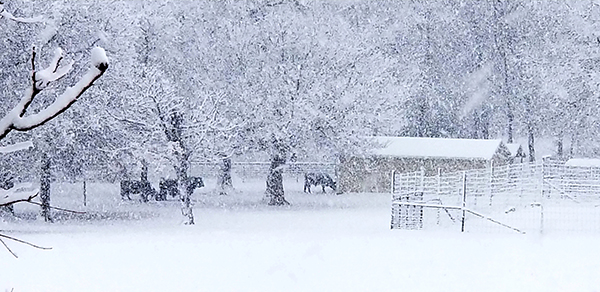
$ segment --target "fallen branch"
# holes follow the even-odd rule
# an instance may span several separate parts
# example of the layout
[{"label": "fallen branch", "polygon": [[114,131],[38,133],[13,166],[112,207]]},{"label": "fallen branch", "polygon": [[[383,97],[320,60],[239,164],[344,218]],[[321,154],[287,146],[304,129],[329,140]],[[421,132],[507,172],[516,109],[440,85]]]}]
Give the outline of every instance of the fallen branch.
[{"label": "fallen branch", "polygon": [[5,235],[0,233],[0,237],[15,241],[20,243],[28,245],[32,247],[44,250],[49,250],[53,248],[49,247],[43,247],[20,239]]},{"label": "fallen branch", "polygon": [[5,241],[0,238],[0,241],[9,252],[10,253],[16,258],[18,258],[17,254],[16,256],[16,253],[13,252],[5,242]]},{"label": "fallen branch", "polygon": [[11,254],[16,258],[18,258],[18,257],[8,246],[2,239],[3,238],[11,240],[19,243],[28,245],[35,248],[45,250],[49,250],[53,248],[49,247],[43,247],[26,241],[3,234],[0,233],[0,241]]}]

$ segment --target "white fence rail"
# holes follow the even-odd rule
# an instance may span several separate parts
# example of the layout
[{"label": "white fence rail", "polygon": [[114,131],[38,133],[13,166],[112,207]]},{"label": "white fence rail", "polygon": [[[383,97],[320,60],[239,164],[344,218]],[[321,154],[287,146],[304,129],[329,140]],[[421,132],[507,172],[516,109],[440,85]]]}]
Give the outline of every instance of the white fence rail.
[{"label": "white fence rail", "polygon": [[[509,165],[451,173],[439,173],[434,176],[425,176],[423,172],[394,174],[392,180],[392,228],[418,229],[444,227],[471,230],[510,230],[501,224],[526,232],[581,231],[600,232],[600,168],[567,166],[557,162],[545,162],[541,163]],[[489,220],[482,220],[482,215]]]}]

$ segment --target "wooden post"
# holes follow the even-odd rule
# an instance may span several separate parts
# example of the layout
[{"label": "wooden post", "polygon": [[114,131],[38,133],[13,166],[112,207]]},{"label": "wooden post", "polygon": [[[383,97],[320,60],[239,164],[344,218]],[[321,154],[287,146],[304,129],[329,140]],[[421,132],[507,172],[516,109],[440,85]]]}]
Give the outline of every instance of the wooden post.
[{"label": "wooden post", "polygon": [[391,175],[391,188],[392,198],[395,191],[395,180],[396,170],[392,170]]},{"label": "wooden post", "polygon": [[441,193],[441,175],[442,171],[441,168],[438,168],[438,172],[437,174],[438,178],[438,182],[437,193],[439,197]]},{"label": "wooden post", "polygon": [[424,184],[425,174],[425,170],[422,166],[421,168],[420,173],[420,184],[419,188],[420,188],[419,190],[422,194],[424,191]]},{"label": "wooden post", "polygon": [[541,168],[540,173],[541,171],[541,182],[540,189],[541,187],[540,196],[540,216],[541,220],[540,225],[540,234],[543,234],[544,224],[544,209],[543,211],[544,197],[544,159],[542,159]]},{"label": "wooden post", "polygon": [[[440,196],[441,198],[441,180],[442,180],[441,176],[442,172],[441,168],[438,168],[438,178],[437,185],[438,183],[437,190],[437,196],[439,200],[440,198],[440,204],[442,204],[441,201]],[[437,208],[437,220],[436,222],[439,227],[440,224],[440,212],[441,212],[439,208]]]},{"label": "wooden post", "polygon": [[392,212],[391,225],[391,229],[394,229],[395,218],[397,220],[398,215],[397,208],[400,208],[400,206],[395,206],[394,202],[395,200],[395,177],[396,171],[394,170],[392,170],[391,176],[391,187],[392,207]]},{"label": "wooden post", "polygon": [[85,201],[87,201],[86,186],[86,180],[84,180],[83,183],[83,206],[86,206],[87,202]]},{"label": "wooden post", "polygon": [[545,168],[545,159],[542,158],[540,165],[540,184],[539,182],[540,188],[540,194],[542,200],[544,196],[544,192],[545,174],[544,176]]},{"label": "wooden post", "polygon": [[490,200],[489,205],[492,206],[493,196],[493,186],[494,168],[494,162],[495,161],[491,160],[490,165],[490,173],[489,188],[489,192]]},{"label": "wooden post", "polygon": [[540,203],[540,214],[541,212],[540,221],[540,234],[543,234],[544,228],[544,214],[543,203]]},{"label": "wooden post", "polygon": [[466,204],[466,198],[467,194],[466,189],[466,182],[467,176],[466,171],[463,171],[463,175],[462,182],[463,180],[462,199],[462,215],[461,232],[464,232],[465,228],[465,224],[466,210],[465,212]]}]

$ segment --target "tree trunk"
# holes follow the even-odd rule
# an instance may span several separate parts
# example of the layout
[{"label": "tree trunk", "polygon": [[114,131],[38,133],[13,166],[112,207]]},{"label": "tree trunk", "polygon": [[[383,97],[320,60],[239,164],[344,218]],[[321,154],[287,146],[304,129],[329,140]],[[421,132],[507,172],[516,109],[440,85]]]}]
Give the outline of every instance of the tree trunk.
[{"label": "tree trunk", "polygon": [[514,143],[513,136],[513,129],[514,117],[509,105],[507,116],[508,121],[507,126],[507,135],[508,133],[507,143]]},{"label": "tree trunk", "polygon": [[165,133],[169,141],[174,142],[172,145],[172,149],[173,153],[176,158],[176,163],[174,166],[178,182],[179,194],[179,198],[181,202],[182,214],[185,218],[184,224],[189,225],[194,225],[194,219],[191,201],[191,196],[194,189],[189,187],[190,181],[188,178],[189,164],[189,158],[191,154],[189,150],[184,143],[182,136],[183,130],[182,126],[183,118],[182,114],[178,112],[172,112],[170,122],[170,128],[165,123]]},{"label": "tree trunk", "polygon": [[266,183],[266,194],[268,201],[269,199],[268,205],[280,206],[285,205],[289,205],[284,196],[283,177],[283,167],[286,163],[287,149],[288,151],[287,145],[274,135],[273,134],[272,139],[273,152],[271,154],[271,163]]},{"label": "tree trunk", "polygon": [[564,144],[563,146],[564,134],[562,130],[559,133],[557,141],[557,157],[562,160],[564,155]]},{"label": "tree trunk", "polygon": [[148,181],[148,164],[146,160],[144,158],[141,162],[142,164],[141,177],[141,181]]},{"label": "tree trunk", "polygon": [[577,154],[577,148],[578,140],[577,131],[575,131],[571,133],[571,138],[569,152],[569,157],[572,158]]},{"label": "tree trunk", "polygon": [[279,155],[280,154],[276,154],[271,157],[271,163],[266,183],[267,187],[266,193],[269,200],[268,204],[276,206],[289,205],[289,202],[286,201],[284,196],[283,179],[282,172],[283,174],[283,166],[285,163],[285,158]]},{"label": "tree trunk", "polygon": [[493,16],[495,24],[494,29],[494,38],[495,48],[499,56],[498,60],[500,61],[499,68],[501,72],[503,79],[501,91],[502,96],[506,101],[507,129],[507,143],[514,143],[513,134],[514,115],[512,101],[513,97],[512,90],[510,90],[511,83],[509,62],[507,54],[510,50],[511,45],[511,38],[507,32],[507,25],[504,19],[507,14],[507,3],[503,3],[500,1],[492,1]]},{"label": "tree trunk", "polygon": [[186,218],[184,224],[189,225],[194,225],[194,220],[193,211],[191,201],[191,196],[193,192],[193,189],[188,187],[190,181],[188,177],[187,173],[189,166],[187,159],[179,158],[179,165],[175,167],[175,169],[177,176],[179,192],[179,197],[181,204],[182,215]]},{"label": "tree trunk", "polygon": [[529,124],[528,125],[528,137],[529,157],[529,162],[535,162],[535,157],[534,138],[534,129],[533,125]]},{"label": "tree trunk", "polygon": [[489,139],[490,135],[490,112],[488,109],[484,109],[481,114],[481,117],[480,122],[482,139]]},{"label": "tree trunk", "polygon": [[40,188],[41,210],[41,215],[46,222],[52,222],[51,212],[50,207],[50,181],[51,177],[50,170],[50,159],[46,154],[42,154],[42,161],[40,181]]},{"label": "tree trunk", "polygon": [[222,160],[222,164],[220,168],[221,172],[220,172],[218,184],[219,184],[219,195],[227,195],[229,191],[233,188],[232,183],[231,173],[231,169],[232,165],[231,158],[225,156]]}]

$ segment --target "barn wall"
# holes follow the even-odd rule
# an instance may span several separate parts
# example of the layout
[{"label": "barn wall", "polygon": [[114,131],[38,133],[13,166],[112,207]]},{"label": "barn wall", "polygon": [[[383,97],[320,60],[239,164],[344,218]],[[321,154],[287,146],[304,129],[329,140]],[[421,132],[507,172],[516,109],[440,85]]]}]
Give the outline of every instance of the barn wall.
[{"label": "barn wall", "polygon": [[[342,192],[373,192],[382,193],[391,192],[391,174],[393,170],[400,172],[415,172],[424,169],[426,175],[437,175],[438,169],[444,172],[452,172],[456,171],[489,167],[491,161],[480,159],[460,159],[438,158],[410,158],[388,157],[352,157],[342,164],[339,171],[339,190]],[[502,155],[497,156],[493,158],[495,166],[508,163]]]}]

